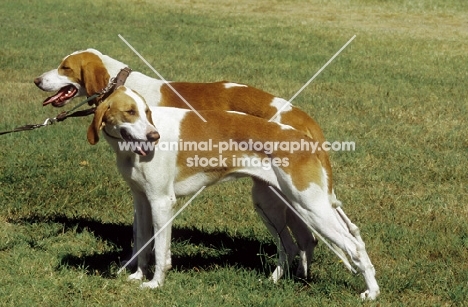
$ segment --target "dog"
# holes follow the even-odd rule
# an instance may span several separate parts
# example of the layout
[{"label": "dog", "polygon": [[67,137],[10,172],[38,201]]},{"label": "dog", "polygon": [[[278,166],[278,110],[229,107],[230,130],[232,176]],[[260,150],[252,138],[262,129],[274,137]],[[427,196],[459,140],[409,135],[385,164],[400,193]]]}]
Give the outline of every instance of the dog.
[{"label": "dog", "polygon": [[[181,95],[196,110],[228,110],[237,111],[289,125],[301,131],[319,143],[323,143],[325,138],[320,126],[309,116],[298,108],[292,106],[285,100],[250,86],[226,81],[210,83],[166,82],[149,77],[139,72],[132,72],[127,79],[125,85],[139,93],[150,106],[161,106],[176,107],[186,109],[190,107],[182,100]],[[56,69],[51,70],[34,79],[34,83],[43,91],[57,91],[57,93],[45,99],[44,105],[50,104],[56,107],[64,106],[74,98],[81,96],[91,96],[106,87],[111,77],[116,76],[126,65],[94,49],[89,49],[81,51],[77,51],[65,57]],[[298,242],[299,248],[288,232],[282,230],[273,222],[277,212],[269,213],[267,202],[275,202],[277,207],[281,207],[283,203],[276,195],[262,195],[263,187],[256,187],[261,184],[254,181],[253,191],[255,208],[265,222],[268,229],[275,237],[279,234],[279,249],[285,249],[291,260],[298,253],[301,259],[296,275],[306,279],[313,252],[317,242],[312,235],[304,242]],[[328,193],[331,201],[337,206],[341,204],[333,191],[331,163],[327,152],[322,150],[317,155],[327,173]],[[296,239],[306,226],[292,214],[287,207],[282,209],[288,217],[286,223]],[[284,274],[279,265],[272,275],[272,279],[276,281]],[[99,104],[98,100],[94,100],[90,103]]]},{"label": "dog", "polygon": [[[364,299],[375,299],[380,291],[375,276],[375,270],[369,258],[357,227],[349,219],[341,208],[335,208],[329,197],[326,171],[317,155],[307,150],[292,153],[288,151],[230,147],[225,149],[223,165],[209,163],[194,166],[190,161],[194,152],[208,159],[215,159],[219,156],[217,151],[183,150],[172,148],[173,152],[157,149],[149,150],[140,144],[170,142],[182,140],[201,142],[209,140],[216,144],[229,141],[264,144],[284,141],[297,142],[311,139],[289,126],[241,113],[215,110],[200,112],[207,122],[203,123],[193,111],[175,108],[149,107],[141,96],[122,85],[97,107],[95,115],[87,133],[89,143],[95,145],[99,140],[100,130],[116,153],[118,169],[132,191],[137,219],[137,248],[141,248],[152,236],[151,222],[155,233],[160,233],[155,239],[155,271],[152,280],[142,283],[142,287],[155,288],[163,285],[167,269],[166,258],[171,240],[170,220],[177,195],[189,195],[198,191],[201,187],[249,176],[258,184],[255,188],[263,190],[261,195],[272,194],[272,188],[285,197],[305,223],[347,254],[364,277],[368,289],[360,295]],[[148,251],[138,255],[138,268],[128,279],[143,280],[148,268]],[[266,161],[262,166],[246,165],[236,165],[235,157]],[[134,144],[133,150],[121,150],[123,142]],[[276,222],[286,226],[286,220]],[[276,206],[274,201],[266,205]],[[169,227],[161,228],[169,222]],[[283,220],[284,214],[277,217]]]}]

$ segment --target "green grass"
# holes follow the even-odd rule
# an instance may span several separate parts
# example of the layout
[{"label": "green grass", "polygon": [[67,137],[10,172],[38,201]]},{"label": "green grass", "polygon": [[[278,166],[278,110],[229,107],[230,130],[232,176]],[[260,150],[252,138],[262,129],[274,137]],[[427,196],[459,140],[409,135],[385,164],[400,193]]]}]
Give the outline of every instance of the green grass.
[{"label": "green grass", "polygon": [[86,140],[86,129],[91,119],[74,119],[40,130],[0,136],[0,305],[11,306],[130,306],[337,306],[360,305],[405,306],[461,306],[468,298],[468,231],[467,182],[468,144],[466,123],[468,103],[466,85],[468,66],[466,54],[468,7],[466,0],[333,1],[207,1],[83,1],[75,2],[18,0],[1,3],[2,45],[0,52],[0,131],[28,123],[38,123],[62,110],[41,107],[45,95],[32,84],[34,77],[57,66],[62,57],[78,49],[94,47],[147,74],[154,75],[117,37],[121,33],[167,80],[204,81],[229,80],[250,84],[288,99],[355,33],[357,39],[292,103],[304,109],[321,124],[329,141],[356,141],[356,152],[332,152],[336,191],[350,217],[359,226],[376,270],[382,293],[377,303],[360,303],[357,296],[364,288],[362,277],[350,275],[331,252],[319,244],[308,283],[288,278],[273,286],[267,279],[275,261],[275,245],[251,207],[249,179],[208,188],[175,220],[173,247],[175,269],[171,270],[162,289],[144,292],[116,272],[129,252],[132,217],[131,194],[114,166],[114,155],[105,141],[90,147]]}]

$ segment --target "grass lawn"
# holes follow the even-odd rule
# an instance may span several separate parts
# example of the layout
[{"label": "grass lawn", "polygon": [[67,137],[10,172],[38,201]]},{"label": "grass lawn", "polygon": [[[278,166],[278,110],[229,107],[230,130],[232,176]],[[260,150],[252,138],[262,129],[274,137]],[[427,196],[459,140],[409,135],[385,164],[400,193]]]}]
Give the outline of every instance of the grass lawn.
[{"label": "grass lawn", "polygon": [[290,276],[274,286],[267,278],[275,266],[276,246],[252,208],[249,192],[252,184],[247,179],[211,187],[203,191],[175,221],[172,246],[174,267],[160,290],[140,290],[137,284],[125,281],[129,273],[116,274],[129,253],[132,233],[132,199],[114,164],[115,156],[105,141],[90,147],[85,137],[90,118],[72,119],[43,129],[0,136],[0,306],[373,306],[463,306],[468,299],[468,139],[467,135],[468,101],[466,91],[468,76],[468,3],[464,0],[398,0],[222,1],[205,0],[143,1],[40,1],[18,0],[0,2],[2,28],[0,58],[0,131],[31,123],[39,123],[61,111],[41,104],[47,95],[35,87],[32,79],[57,66],[62,58],[71,52],[92,47],[128,64],[133,69],[154,77],[154,73],[117,37],[120,33],[168,80],[203,82],[223,80],[246,83],[289,100],[354,34],[355,39],[293,102],[319,122],[329,141],[354,141],[355,152],[331,152],[336,192],[350,218],[359,226],[369,254],[375,266],[382,294],[376,302],[360,303],[359,295],[364,289],[363,277],[351,275],[323,243],[317,247],[309,280],[302,281]]}]

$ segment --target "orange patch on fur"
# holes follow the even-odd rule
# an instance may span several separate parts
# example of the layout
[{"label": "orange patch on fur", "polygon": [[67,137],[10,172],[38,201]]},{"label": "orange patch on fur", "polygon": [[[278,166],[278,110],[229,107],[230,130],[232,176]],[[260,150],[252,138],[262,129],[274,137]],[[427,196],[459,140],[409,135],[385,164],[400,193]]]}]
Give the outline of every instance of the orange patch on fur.
[{"label": "orange patch on fur", "polygon": [[[280,162],[288,158],[288,166],[281,167],[286,173],[290,175],[294,185],[300,190],[304,190],[312,183],[322,184],[321,164],[317,156],[307,151],[297,151],[292,154],[279,150],[275,151],[269,155],[262,151],[245,151],[233,147],[219,154],[219,148],[214,148],[210,151],[188,151],[180,150],[177,159],[177,164],[182,166],[176,181],[181,181],[202,172],[214,180],[218,180],[239,169],[239,165],[235,165],[235,158],[240,158],[246,155],[260,159],[273,159],[278,158]],[[207,120],[206,124],[194,113],[190,113],[182,120],[180,128],[180,138],[185,142],[207,142],[211,139],[212,144],[218,144],[232,140],[238,143],[245,142],[260,142],[264,144],[268,142],[298,142],[302,139],[311,140],[302,133],[293,129],[284,130],[278,124],[268,122],[263,119],[252,116],[215,111],[200,111],[200,114]],[[225,158],[226,166],[209,168],[209,172],[204,167],[185,167],[189,158],[193,158],[194,154],[207,159],[216,158]]]},{"label": "orange patch on fur", "polygon": [[[225,85],[229,82],[221,81],[223,82],[204,83],[170,82],[171,86],[183,97],[184,97],[191,106],[198,111],[203,110],[230,110],[242,112],[255,116],[265,118],[270,118],[275,114],[276,108],[268,106],[275,97],[270,94],[255,88],[247,86],[235,86],[227,88]],[[161,88],[161,106],[166,106],[177,107],[187,109],[189,108],[183,100],[179,98],[166,83]]]},{"label": "orange patch on fur", "polygon": [[[230,110],[237,111],[262,118],[269,119],[275,115],[278,109],[270,105],[275,97],[275,96],[258,89],[251,87],[237,86],[225,88],[226,81],[222,82],[208,83],[196,83],[172,82],[171,85],[196,111],[207,110]],[[306,113],[296,107],[292,107],[290,111],[281,113],[281,123],[289,125],[304,133],[315,141],[322,143],[326,140],[319,125]],[[185,102],[177,96],[166,83],[161,88],[161,106],[167,106],[187,109],[189,108]],[[332,189],[332,171],[328,153],[325,151],[321,151],[316,153],[327,174],[328,182],[328,192],[331,193]]]}]

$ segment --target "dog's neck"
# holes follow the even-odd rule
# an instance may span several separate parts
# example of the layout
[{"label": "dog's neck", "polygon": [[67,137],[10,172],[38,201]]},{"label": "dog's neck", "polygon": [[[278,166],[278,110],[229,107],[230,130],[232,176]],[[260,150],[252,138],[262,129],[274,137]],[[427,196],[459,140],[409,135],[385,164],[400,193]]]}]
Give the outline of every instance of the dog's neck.
[{"label": "dog's neck", "polygon": [[[140,89],[139,94],[143,96],[148,104],[153,106],[157,106],[159,104],[161,96],[159,89],[161,85],[165,83],[164,81],[154,78],[148,76],[144,74],[137,71],[133,71],[128,77],[125,83],[129,88],[136,88]],[[109,74],[110,78],[117,76],[120,71],[124,68],[129,66],[125,64],[106,55],[100,55],[100,57]],[[149,85],[145,88],[141,88],[142,83],[143,84]],[[104,80],[106,84],[111,80]]]},{"label": "dog's neck", "polygon": [[117,76],[117,75],[120,71],[122,69],[129,66],[125,64],[106,55],[100,55],[100,57],[109,74],[111,78]]}]

